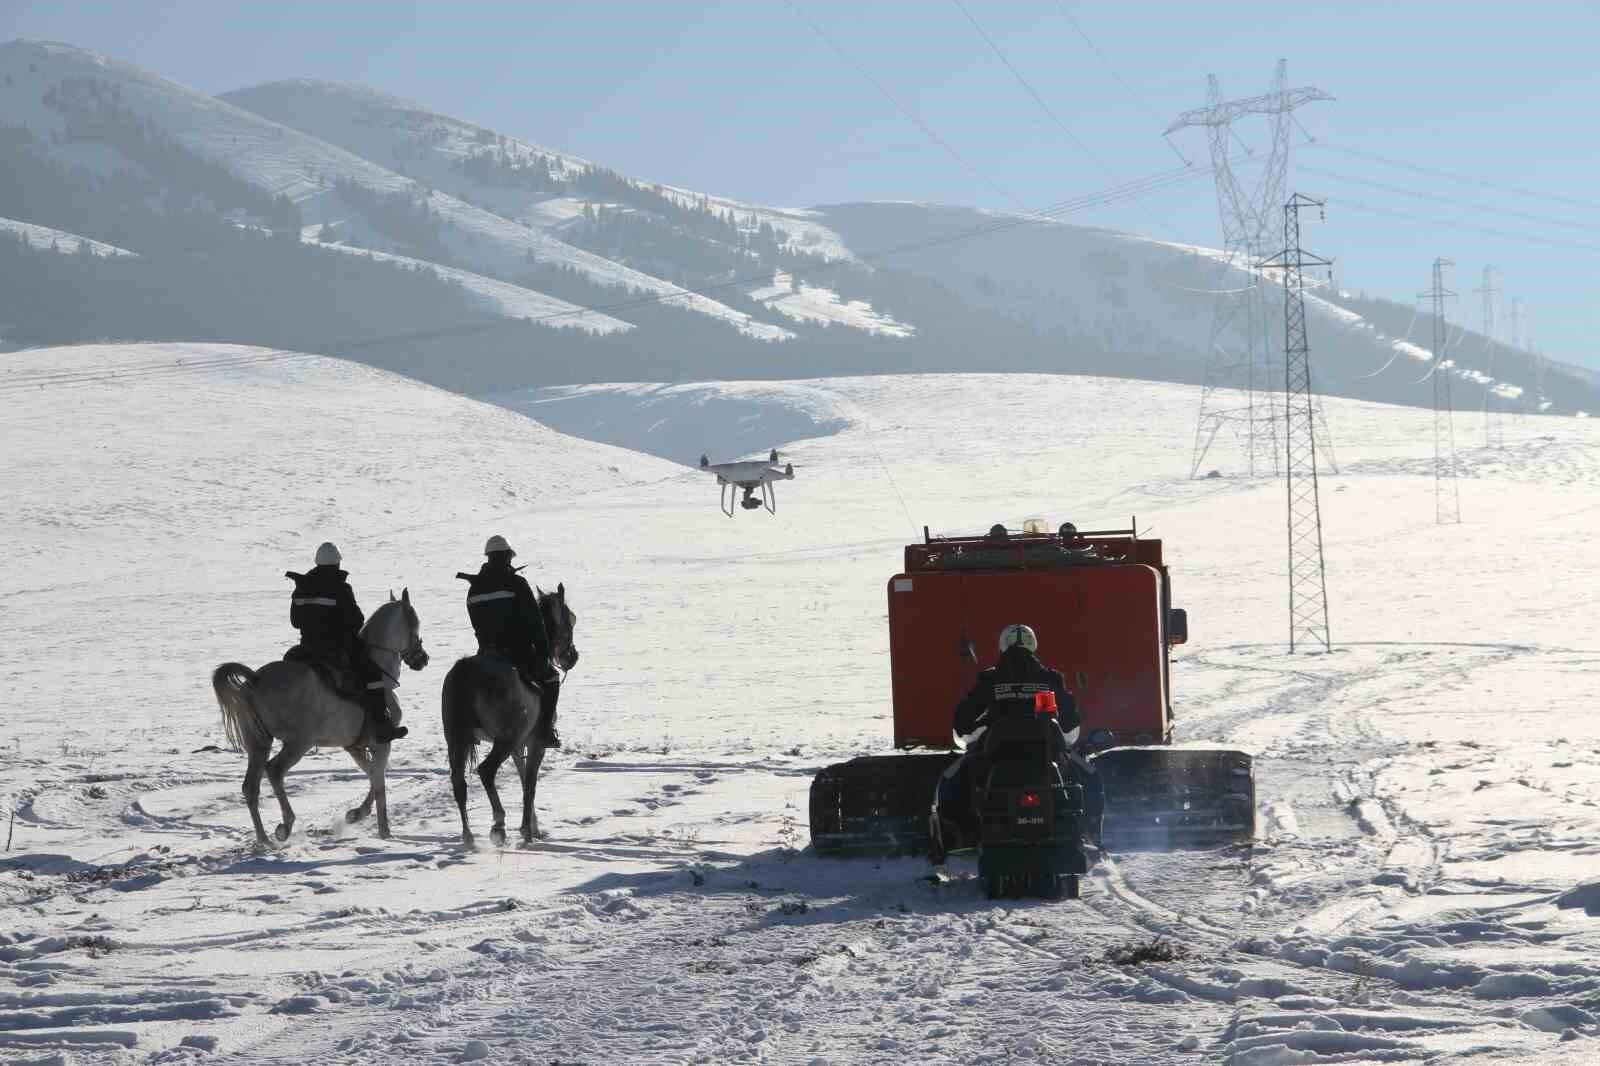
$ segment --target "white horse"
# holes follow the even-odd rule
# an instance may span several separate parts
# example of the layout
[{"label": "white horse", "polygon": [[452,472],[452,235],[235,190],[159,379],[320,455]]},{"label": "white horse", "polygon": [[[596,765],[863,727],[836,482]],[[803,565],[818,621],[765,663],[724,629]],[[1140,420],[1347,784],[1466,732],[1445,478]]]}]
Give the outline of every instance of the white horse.
[{"label": "white horse", "polygon": [[[376,803],[380,837],[390,838],[384,779],[391,745],[377,741],[363,709],[354,699],[333,689],[315,667],[299,661],[276,661],[255,672],[240,663],[223,663],[211,677],[228,739],[249,758],[242,789],[260,845],[268,842],[259,810],[260,780],[264,769],[281,808],[282,822],[274,829],[277,841],[287,840],[296,819],[283,786],[285,773],[313,747],[343,747],[369,779],[369,791],[360,805],[346,812],[347,823],[365,818]],[[401,661],[414,670],[420,670],[429,662],[420,637],[418,618],[405,589],[397,601],[393,596],[375,611],[360,631],[368,656],[393,686],[398,683]],[[391,689],[387,695],[391,717],[397,725],[402,714]],[[277,755],[268,759],[274,738],[283,742]]]}]

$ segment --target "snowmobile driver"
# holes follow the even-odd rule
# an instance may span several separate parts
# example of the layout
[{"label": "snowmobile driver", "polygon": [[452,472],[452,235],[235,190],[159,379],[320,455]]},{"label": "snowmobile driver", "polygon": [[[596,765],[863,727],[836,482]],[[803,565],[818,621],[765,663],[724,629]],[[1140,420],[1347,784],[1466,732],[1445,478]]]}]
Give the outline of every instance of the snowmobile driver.
[{"label": "snowmobile driver", "polygon": [[469,581],[467,604],[469,615],[482,654],[494,654],[514,664],[524,681],[541,692],[541,708],[535,736],[547,747],[560,748],[560,742],[554,728],[556,708],[560,689],[560,676],[552,665],[549,635],[539,603],[530,585],[511,564],[515,553],[503,536],[493,535],[484,546],[485,561],[476,575],[457,575]]},{"label": "snowmobile driver", "polygon": [[362,693],[360,701],[377,741],[384,743],[407,736],[409,729],[392,725],[387,708],[388,683],[381,670],[368,655],[361,634],[365,619],[341,566],[342,558],[335,544],[324,542],[316,550],[313,569],[304,574],[285,572],[296,583],[291,602],[291,623],[300,633],[300,644],[285,657],[322,665],[339,677],[353,676]]},{"label": "snowmobile driver", "polygon": [[980,672],[971,690],[959,703],[954,714],[954,731],[969,740],[965,754],[944,772],[938,785],[933,807],[936,832],[932,859],[936,865],[944,861],[944,853],[969,844],[976,832],[972,811],[972,784],[981,771],[981,742],[974,736],[991,723],[1009,718],[1034,718],[1037,694],[1053,692],[1064,743],[1054,755],[1066,779],[1073,771],[1068,754],[1078,732],[1080,717],[1062,673],[1043,664],[1037,655],[1037,636],[1028,625],[1014,624],[1003,628],[999,640],[1000,655],[995,665]]}]

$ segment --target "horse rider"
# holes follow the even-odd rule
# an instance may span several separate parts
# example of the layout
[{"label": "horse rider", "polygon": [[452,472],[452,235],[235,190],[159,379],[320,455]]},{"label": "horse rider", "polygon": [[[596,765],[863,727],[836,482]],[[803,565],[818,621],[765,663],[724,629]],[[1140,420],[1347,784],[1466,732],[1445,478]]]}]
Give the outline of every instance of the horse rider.
[{"label": "horse rider", "polygon": [[286,573],[296,583],[291,602],[290,622],[300,633],[300,644],[291,654],[294,658],[324,664],[338,673],[351,672],[362,689],[360,702],[377,741],[384,743],[407,736],[408,728],[393,725],[388,715],[387,698],[388,680],[368,655],[360,632],[365,620],[341,567],[341,554],[334,544],[325,542],[316,549],[313,569],[304,574]]},{"label": "horse rider", "polygon": [[524,681],[541,692],[541,709],[534,736],[546,747],[558,749],[561,745],[554,726],[561,679],[551,663],[551,645],[544,618],[534,591],[511,563],[516,554],[502,535],[490,536],[483,549],[486,559],[475,576],[460,575],[469,579],[467,602],[469,617],[479,643],[480,654],[494,654],[514,664]]},{"label": "horse rider", "polygon": [[[1027,624],[1006,625],[999,637],[1000,654],[995,665],[981,671],[969,693],[959,702],[954,715],[954,731],[967,738],[994,722],[1017,718],[1034,718],[1037,698],[1042,693],[1053,693],[1062,735],[1061,749],[1052,753],[1066,777],[1074,772],[1068,754],[1082,720],[1061,672],[1046,666],[1037,656],[1038,643],[1036,634]],[[950,843],[968,835],[972,797],[972,782],[980,775],[981,743],[970,741],[965,754],[944,772],[938,785],[933,811],[940,830],[935,840],[945,842],[942,851],[954,850]],[[933,856],[936,864],[944,859],[937,844]]]}]

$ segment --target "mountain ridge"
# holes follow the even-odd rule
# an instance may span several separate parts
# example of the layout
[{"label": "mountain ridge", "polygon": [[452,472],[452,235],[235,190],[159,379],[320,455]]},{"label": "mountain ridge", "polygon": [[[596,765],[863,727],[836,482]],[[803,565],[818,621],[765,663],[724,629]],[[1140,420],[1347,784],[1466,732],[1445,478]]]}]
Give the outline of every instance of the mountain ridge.
[{"label": "mountain ridge", "polygon": [[[877,201],[778,209],[633,177],[583,158],[431,110],[422,103],[344,81],[290,78],[207,97],[128,63],[61,43],[12,42],[0,47],[10,113],[47,163],[106,187],[130,172],[143,178],[151,203],[197,187],[216,200],[217,167],[255,193],[223,192],[248,205],[215,211],[233,223],[372,264],[433,274],[458,309],[437,316],[444,322],[478,314],[541,327],[471,340],[464,351],[440,342],[382,345],[381,321],[361,357],[464,392],[612,380],[772,377],[974,368],[1109,374],[1172,381],[1204,381],[1217,293],[1270,282],[1261,272],[1230,263],[1215,249],[1050,219],[913,201]],[[1431,390],[1415,381],[1432,355],[1411,341],[1413,310],[1318,281],[1307,292],[1319,392],[1425,406]],[[1512,410],[1571,412],[1600,407],[1600,379],[1494,344],[1495,377],[1457,364],[1490,356],[1488,340],[1462,329],[1446,370],[1485,401]],[[129,156],[129,143],[164,166],[152,144],[194,156],[170,176]],[[31,218],[0,196],[0,215],[77,232],[63,217]],[[277,338],[230,334],[225,322],[214,327],[215,339],[278,344]],[[295,347],[337,351],[338,338],[293,337]],[[145,253],[103,231],[83,236]],[[42,333],[55,342],[94,338]]]}]

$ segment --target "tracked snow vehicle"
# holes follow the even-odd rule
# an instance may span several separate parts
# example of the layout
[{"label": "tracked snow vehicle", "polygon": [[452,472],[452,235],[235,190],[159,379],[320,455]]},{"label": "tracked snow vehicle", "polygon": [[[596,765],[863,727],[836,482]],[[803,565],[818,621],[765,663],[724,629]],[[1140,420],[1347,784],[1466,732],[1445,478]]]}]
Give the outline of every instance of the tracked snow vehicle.
[{"label": "tracked snow vehicle", "polygon": [[929,849],[929,806],[939,776],[958,755],[952,733],[953,709],[972,684],[980,666],[979,655],[1007,623],[1024,622],[1038,632],[1040,660],[1064,673],[1082,717],[1080,737],[1105,790],[1101,840],[1109,848],[1162,848],[1250,839],[1255,831],[1253,761],[1245,751],[1173,745],[1170,648],[1187,640],[1187,612],[1172,606],[1172,587],[1159,540],[1140,538],[1134,529],[1080,532],[1068,522],[1055,531],[1032,519],[1019,535],[997,526],[983,537],[925,538],[905,548],[903,569],[887,585],[895,745],[903,754],[861,757],[823,769],[810,786],[810,829],[815,851],[833,855],[918,854]]}]

